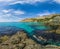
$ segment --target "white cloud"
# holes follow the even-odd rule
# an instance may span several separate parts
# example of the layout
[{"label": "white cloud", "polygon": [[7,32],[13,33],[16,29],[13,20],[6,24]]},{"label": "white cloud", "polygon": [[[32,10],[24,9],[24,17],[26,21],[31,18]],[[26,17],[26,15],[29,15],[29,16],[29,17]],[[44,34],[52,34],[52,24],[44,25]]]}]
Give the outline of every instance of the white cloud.
[{"label": "white cloud", "polygon": [[21,18],[17,19],[19,20],[15,19],[14,20],[12,19],[8,19],[0,18],[0,22],[20,22],[18,21],[23,19]]},{"label": "white cloud", "polygon": [[17,3],[24,4],[24,3],[33,4],[39,2],[44,2],[48,0],[19,0],[21,1],[17,1],[11,4],[15,4]]},{"label": "white cloud", "polygon": [[36,14],[38,15],[36,16],[41,16],[48,15],[55,14],[55,12],[50,12],[46,11],[46,12]]},{"label": "white cloud", "polygon": [[44,2],[49,0],[0,0],[0,3],[3,3],[3,5],[10,5],[19,3],[22,4],[26,3],[30,4],[34,4],[38,2]]},{"label": "white cloud", "polygon": [[[18,22],[18,21],[23,19],[19,17],[20,15],[25,14],[24,11],[17,10],[9,9],[11,10],[7,10],[3,9],[5,10],[0,10],[0,22]],[[19,15],[19,16],[18,17],[18,15]]]},{"label": "white cloud", "polygon": [[9,2],[14,0],[0,0],[0,2]]},{"label": "white cloud", "polygon": [[25,14],[25,12],[23,11],[17,10],[19,11],[14,11],[14,14],[19,15]]},{"label": "white cloud", "polygon": [[11,3],[16,1],[14,0],[0,0],[0,7],[1,5],[4,6],[9,5]]},{"label": "white cloud", "polygon": [[12,10],[2,10],[2,12],[7,13],[11,11]]},{"label": "white cloud", "polygon": [[56,3],[60,4],[60,0],[53,0],[53,2],[57,2]]},{"label": "white cloud", "polygon": [[20,10],[16,10],[11,9],[7,10],[0,10],[4,13],[7,14],[8,13],[12,13],[16,15],[20,15],[25,14],[25,12]]}]

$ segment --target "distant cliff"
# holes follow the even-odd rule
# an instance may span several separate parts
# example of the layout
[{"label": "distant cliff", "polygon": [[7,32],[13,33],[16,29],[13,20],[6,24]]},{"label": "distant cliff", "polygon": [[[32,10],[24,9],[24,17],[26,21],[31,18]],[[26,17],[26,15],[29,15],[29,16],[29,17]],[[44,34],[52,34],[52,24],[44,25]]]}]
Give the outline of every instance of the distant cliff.
[{"label": "distant cliff", "polygon": [[60,14],[54,14],[52,15],[40,16],[39,16],[35,18],[27,18],[21,21],[22,22],[41,22],[54,24],[60,24]]}]

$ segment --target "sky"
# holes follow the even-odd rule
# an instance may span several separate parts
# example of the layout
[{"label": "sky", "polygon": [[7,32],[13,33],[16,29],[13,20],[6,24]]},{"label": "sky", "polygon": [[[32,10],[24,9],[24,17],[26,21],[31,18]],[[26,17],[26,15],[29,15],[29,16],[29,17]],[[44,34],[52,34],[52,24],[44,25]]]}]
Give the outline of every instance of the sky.
[{"label": "sky", "polygon": [[32,18],[45,15],[56,14],[60,14],[60,0],[0,0],[0,22],[17,22],[26,18]]}]

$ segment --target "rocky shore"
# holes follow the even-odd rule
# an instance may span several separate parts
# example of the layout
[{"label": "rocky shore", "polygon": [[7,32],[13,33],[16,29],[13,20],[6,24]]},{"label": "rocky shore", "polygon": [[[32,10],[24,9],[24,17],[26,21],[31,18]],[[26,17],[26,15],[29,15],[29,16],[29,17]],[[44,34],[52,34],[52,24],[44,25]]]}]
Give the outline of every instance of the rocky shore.
[{"label": "rocky shore", "polygon": [[46,45],[44,46],[35,42],[35,41],[28,37],[26,33],[23,31],[18,31],[17,33],[11,36],[8,36],[0,37],[0,49],[60,49],[60,46],[52,45]]}]

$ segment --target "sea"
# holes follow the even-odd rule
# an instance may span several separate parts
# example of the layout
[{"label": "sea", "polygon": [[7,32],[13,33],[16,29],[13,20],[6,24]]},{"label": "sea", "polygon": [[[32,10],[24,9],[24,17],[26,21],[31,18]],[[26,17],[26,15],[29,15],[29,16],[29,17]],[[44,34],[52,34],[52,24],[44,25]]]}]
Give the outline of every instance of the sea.
[{"label": "sea", "polygon": [[[40,39],[36,38],[35,33],[38,34],[39,34],[39,32],[37,33],[34,31],[38,31],[36,30],[40,31],[40,35],[41,35],[45,36],[41,33],[43,33],[43,31],[48,30],[51,28],[47,26],[43,23],[41,22],[0,22],[0,36],[7,35],[12,35],[18,32],[19,31],[23,30],[26,31],[27,35],[34,40],[39,43],[44,45],[48,43],[47,42],[39,40]],[[52,36],[53,38],[53,35]],[[50,43],[51,43],[51,42],[50,41]]]},{"label": "sea", "polygon": [[14,27],[26,30],[28,32],[31,34],[32,34],[32,31],[38,29],[43,30],[47,29],[47,25],[46,27],[43,23],[33,22],[0,22],[0,31],[2,27],[3,28],[5,29],[10,27],[13,28]]}]

